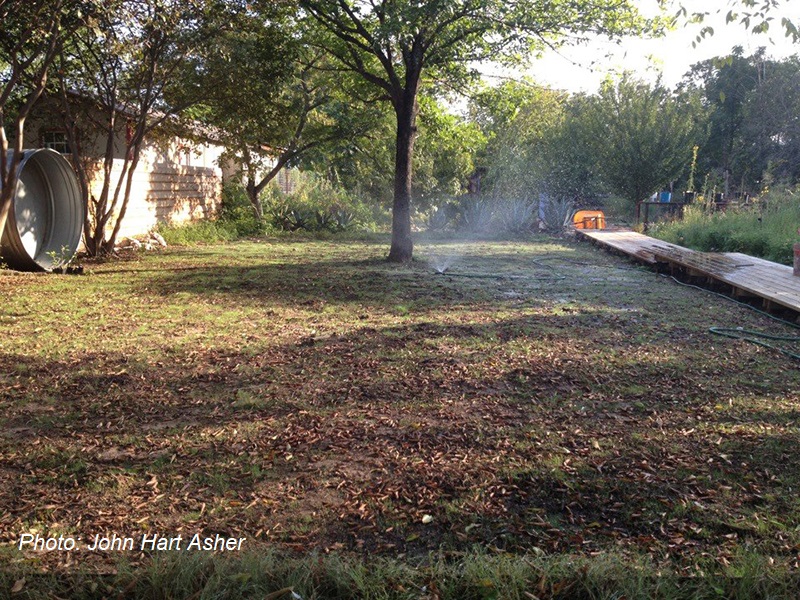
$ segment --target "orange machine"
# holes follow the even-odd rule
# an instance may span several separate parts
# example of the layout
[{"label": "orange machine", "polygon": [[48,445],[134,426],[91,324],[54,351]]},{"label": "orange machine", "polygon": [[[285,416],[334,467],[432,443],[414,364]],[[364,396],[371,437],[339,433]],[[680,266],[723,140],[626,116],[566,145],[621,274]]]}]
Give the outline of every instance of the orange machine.
[{"label": "orange machine", "polygon": [[573,217],[573,224],[576,229],[604,229],[606,228],[604,211],[596,210],[580,210],[575,213]]}]

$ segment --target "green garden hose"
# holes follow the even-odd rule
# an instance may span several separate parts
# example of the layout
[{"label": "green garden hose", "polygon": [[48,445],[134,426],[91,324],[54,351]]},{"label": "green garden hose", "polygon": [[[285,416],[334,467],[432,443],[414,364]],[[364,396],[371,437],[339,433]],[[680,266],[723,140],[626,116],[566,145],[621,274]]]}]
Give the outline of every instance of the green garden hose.
[{"label": "green garden hose", "polygon": [[[800,336],[786,336],[769,334],[762,332],[742,328],[710,327],[708,330],[711,334],[749,342],[776,351],[793,359],[800,360],[800,354],[779,347],[762,340],[784,341],[800,343]],[[680,285],[697,289],[718,296],[747,308],[789,327],[800,329],[800,325],[780,318],[723,294],[694,285],[682,282],[673,276],[669,277]]]},{"label": "green garden hose", "polygon": [[[539,276],[527,275],[517,275],[497,273],[454,272],[445,269],[443,270],[436,270],[437,274],[453,277],[471,278],[478,279],[517,280],[521,279],[526,280],[538,280],[543,281],[552,280],[554,281],[566,279],[566,276],[553,273]],[[554,269],[548,265],[541,265],[548,269],[552,272]]]},{"label": "green garden hose", "polygon": [[764,341],[762,339],[781,341],[800,342],[800,336],[785,336],[769,334],[762,332],[740,328],[732,328],[710,327],[709,332],[713,334],[726,337],[745,341],[767,348],[775,350],[796,360],[800,360],[800,354],[789,351]]},{"label": "green garden hose", "polygon": [[498,274],[476,273],[462,272],[464,273],[454,272],[450,272],[448,269],[443,271],[437,271],[438,274],[453,277],[471,278],[480,279],[531,279],[527,276]]}]

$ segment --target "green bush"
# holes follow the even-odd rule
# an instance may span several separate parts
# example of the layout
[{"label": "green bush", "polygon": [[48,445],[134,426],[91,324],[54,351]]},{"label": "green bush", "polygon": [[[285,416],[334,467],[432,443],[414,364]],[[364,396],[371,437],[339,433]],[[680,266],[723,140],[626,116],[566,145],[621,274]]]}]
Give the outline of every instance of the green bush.
[{"label": "green bush", "polygon": [[210,244],[231,241],[242,238],[262,235],[268,232],[267,224],[258,220],[255,216],[246,194],[241,185],[235,184],[226,184],[223,189],[221,202],[217,217],[178,225],[166,224],[158,224],[157,230],[169,245],[188,246],[200,244]]},{"label": "green bush", "polygon": [[780,190],[767,193],[757,202],[747,206],[722,212],[708,212],[701,203],[685,208],[683,220],[652,225],[650,235],[681,245],[704,251],[739,252],[789,265],[793,262],[793,244],[800,241],[797,231],[800,224],[800,188],[792,190]]},{"label": "green bush", "polygon": [[636,211],[635,206],[632,206],[630,202],[618,196],[611,195],[602,202],[602,207],[607,219],[619,223],[632,223],[635,221]]},{"label": "green bush", "polygon": [[245,191],[241,184],[235,183],[228,183],[223,187],[222,200],[219,212],[219,219],[225,223],[233,226],[238,237],[249,237],[261,235],[267,232],[267,224],[257,218]]},{"label": "green bush", "polygon": [[296,189],[290,194],[284,194],[276,187],[272,186],[265,193],[264,201],[265,211],[273,227],[280,231],[337,232],[349,231],[356,229],[376,230],[379,226],[375,213],[369,204],[356,194],[335,186],[329,182],[309,174],[299,174]]},{"label": "green bush", "polygon": [[388,222],[387,215],[355,194],[336,187],[326,181],[307,174],[298,174],[299,182],[295,191],[286,195],[276,186],[267,186],[262,195],[264,220],[258,219],[241,184],[227,184],[223,189],[222,200],[217,218],[180,225],[160,224],[157,229],[170,245],[194,245],[204,243],[215,243],[279,232],[307,231],[317,234],[335,234],[354,231],[375,232]]}]

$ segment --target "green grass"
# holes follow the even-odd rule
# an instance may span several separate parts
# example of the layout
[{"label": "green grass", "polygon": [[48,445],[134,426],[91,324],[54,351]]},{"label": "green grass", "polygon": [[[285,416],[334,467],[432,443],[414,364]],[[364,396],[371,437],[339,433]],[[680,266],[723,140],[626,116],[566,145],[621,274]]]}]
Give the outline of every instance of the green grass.
[{"label": "green grass", "polygon": [[740,252],[787,265],[793,264],[793,245],[799,242],[800,211],[797,190],[784,190],[765,195],[752,206],[738,209],[730,209],[724,212],[707,212],[699,205],[686,208],[683,220],[654,224],[649,231],[650,235],[681,245],[703,251]]},{"label": "green grass", "polygon": [[445,600],[527,600],[534,597],[543,600],[615,600],[621,598],[633,600],[668,600],[676,598],[746,600],[796,597],[800,577],[753,554],[741,554],[722,572],[688,578],[659,568],[646,558],[605,554],[588,558],[580,555],[544,556],[539,552],[523,556],[470,552],[455,560],[402,561],[380,558],[368,562],[336,555],[310,555],[304,558],[288,557],[268,551],[259,554],[247,553],[234,558],[217,558],[200,554],[161,554],[143,568],[120,562],[115,573],[100,579],[82,573],[42,574],[19,569],[0,574],[0,589],[9,590],[16,584],[19,591],[4,597],[31,599],[64,595],[77,600],[109,598],[166,600],[267,598],[271,600],[298,598],[305,600],[406,600],[426,598]]},{"label": "green grass", "polygon": [[[119,585],[129,597],[253,597],[293,585],[304,598],[418,598],[435,583],[440,598],[595,597],[659,597],[662,573],[678,598],[695,584],[680,578],[701,573],[717,578],[698,584],[696,597],[717,597],[714,585],[733,598],[746,572],[766,586],[790,586],[800,544],[800,467],[793,457],[800,438],[800,373],[791,359],[763,348],[708,335],[708,327],[723,324],[782,333],[784,325],[571,240],[541,237],[525,241],[420,241],[413,265],[387,264],[385,241],[333,241],[289,238],[165,250],[87,266],[83,277],[0,272],[0,469],[7,484],[0,488],[0,572],[33,590],[45,569],[66,573],[87,598],[115,595]],[[79,535],[195,532],[247,537],[246,553],[226,557],[18,552],[21,533],[67,532]],[[174,576],[186,581],[180,593],[155,592]],[[442,258],[454,259],[447,274],[437,274],[430,263]],[[91,574],[113,570],[120,575],[101,581]],[[591,579],[594,592],[574,592]],[[55,596],[70,596],[51,580]]]}]

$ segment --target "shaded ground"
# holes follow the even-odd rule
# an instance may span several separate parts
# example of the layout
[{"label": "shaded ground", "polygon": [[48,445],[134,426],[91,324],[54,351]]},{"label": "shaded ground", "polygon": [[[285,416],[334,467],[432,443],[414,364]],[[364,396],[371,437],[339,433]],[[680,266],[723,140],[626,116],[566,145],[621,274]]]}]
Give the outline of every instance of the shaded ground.
[{"label": "shaded ground", "polygon": [[[0,560],[19,560],[15,546],[23,532],[80,536],[86,541],[101,533],[140,537],[144,533],[244,536],[248,550],[262,547],[413,556],[432,551],[459,552],[476,545],[510,551],[646,553],[679,569],[728,560],[747,549],[794,564],[800,549],[800,464],[796,459],[800,390],[797,363],[763,348],[708,336],[707,327],[725,325],[785,332],[786,328],[716,297],[689,289],[585,245],[543,238],[532,242],[422,244],[417,253],[433,262],[455,259],[447,274],[437,275],[427,259],[405,268],[383,263],[384,245],[312,242],[249,243],[169,252],[135,261],[93,266],[84,278],[0,273],[0,478],[0,540],[6,544]],[[111,564],[119,555],[82,552],[23,553],[24,558],[62,566]]]}]

